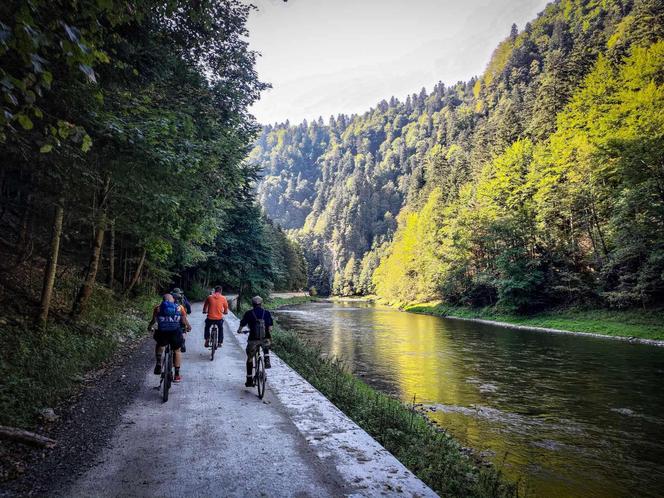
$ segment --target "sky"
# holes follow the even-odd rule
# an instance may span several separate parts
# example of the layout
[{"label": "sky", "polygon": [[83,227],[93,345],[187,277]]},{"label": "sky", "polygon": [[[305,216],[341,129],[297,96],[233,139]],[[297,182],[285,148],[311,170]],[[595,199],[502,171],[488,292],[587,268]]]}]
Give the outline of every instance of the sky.
[{"label": "sky", "polygon": [[251,111],[262,125],[289,120],[292,124],[322,116],[326,121],[329,115],[363,113],[383,99],[393,96],[402,99],[424,87],[429,91],[437,81],[450,84],[481,74],[497,44],[509,34],[512,23],[516,23],[520,30],[543,10],[548,1],[544,0],[289,0],[250,0],[259,9],[251,13],[248,24],[250,48],[260,53],[257,63],[257,69],[260,79],[271,84],[273,88],[264,92]]}]

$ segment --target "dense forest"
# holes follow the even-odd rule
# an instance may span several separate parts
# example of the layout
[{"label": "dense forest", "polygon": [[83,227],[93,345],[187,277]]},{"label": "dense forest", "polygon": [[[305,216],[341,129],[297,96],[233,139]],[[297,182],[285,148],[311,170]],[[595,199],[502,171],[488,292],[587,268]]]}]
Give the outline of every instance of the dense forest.
[{"label": "dense forest", "polygon": [[[2,278],[3,296],[13,302],[20,300],[26,313],[39,308],[39,321],[46,322],[55,292],[60,312],[76,318],[82,314],[97,284],[125,295],[164,288],[171,283],[224,283],[246,296],[276,288],[302,287],[305,275],[303,255],[281,230],[264,217],[255,200],[254,188],[258,172],[243,162],[260,129],[247,109],[267,86],[259,81],[254,66],[256,55],[248,48],[245,24],[251,8],[238,1],[211,0],[198,2],[89,0],[60,2],[8,0],[0,4],[0,218],[4,227]],[[30,288],[37,271],[42,283]]]},{"label": "dense forest", "polygon": [[472,306],[496,305],[521,312],[574,304],[626,307],[655,305],[664,299],[664,6],[659,0],[558,0],[520,30],[514,24],[507,38],[497,47],[482,76],[450,86],[441,83],[404,99],[386,99],[364,114],[266,126],[249,159],[263,168],[265,176],[259,187],[260,202],[269,217],[299,238],[308,262],[308,282],[317,292],[346,295],[374,293],[394,302],[437,300]]}]

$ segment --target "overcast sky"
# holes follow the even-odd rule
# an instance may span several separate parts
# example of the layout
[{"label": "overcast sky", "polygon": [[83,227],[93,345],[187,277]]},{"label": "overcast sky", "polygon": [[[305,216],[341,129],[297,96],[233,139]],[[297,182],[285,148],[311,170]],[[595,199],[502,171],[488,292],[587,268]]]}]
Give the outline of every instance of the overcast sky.
[{"label": "overcast sky", "polygon": [[260,9],[252,13],[248,22],[250,47],[261,53],[257,66],[260,78],[273,86],[251,110],[260,123],[266,124],[290,119],[291,123],[339,113],[362,113],[380,101],[393,95],[401,99],[425,86],[429,91],[438,80],[448,84],[467,79],[482,72],[498,42],[508,36],[512,22],[516,22],[520,30],[546,6],[546,0],[289,0],[251,0]]}]

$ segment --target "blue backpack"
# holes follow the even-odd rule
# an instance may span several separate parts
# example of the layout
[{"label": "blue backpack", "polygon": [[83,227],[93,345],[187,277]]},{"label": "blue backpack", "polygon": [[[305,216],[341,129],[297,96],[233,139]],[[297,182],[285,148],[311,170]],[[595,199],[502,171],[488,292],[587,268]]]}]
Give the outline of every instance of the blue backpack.
[{"label": "blue backpack", "polygon": [[169,332],[180,330],[180,325],[182,317],[179,306],[175,302],[163,301],[160,305],[157,317],[158,327],[158,331]]}]

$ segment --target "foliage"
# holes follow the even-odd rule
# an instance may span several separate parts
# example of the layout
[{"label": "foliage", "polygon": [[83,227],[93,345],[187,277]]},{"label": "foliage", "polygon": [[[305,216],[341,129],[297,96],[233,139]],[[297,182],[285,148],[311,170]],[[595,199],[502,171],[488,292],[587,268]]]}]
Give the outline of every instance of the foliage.
[{"label": "foliage", "polygon": [[319,349],[303,342],[292,332],[277,329],[273,334],[274,349],[279,356],[394,455],[429,486],[442,496],[491,497],[517,496],[516,486],[504,481],[500,473],[492,467],[479,466],[461,451],[459,444],[448,434],[437,429],[412,407],[406,406],[399,401],[375,390],[351,375],[338,359],[321,357]]},{"label": "foliage", "polygon": [[539,313],[526,315],[510,313],[497,307],[475,308],[452,306],[438,302],[403,306],[405,311],[440,316],[448,316],[464,318],[477,318],[527,326],[549,328],[574,332],[600,334],[610,336],[632,337],[645,339],[664,340],[664,314],[661,309],[652,310],[648,313],[638,310],[577,309],[573,308],[557,309]]},{"label": "foliage", "polygon": [[79,324],[51,324],[42,334],[34,334],[30,328],[31,324],[24,322],[13,325],[3,325],[0,335],[5,346],[0,354],[0,371],[3,381],[0,391],[0,424],[12,426],[32,426],[38,419],[38,410],[47,407],[55,407],[60,400],[74,390],[82,375],[106,361],[119,346],[143,337],[151,305],[155,300],[145,298],[129,301],[119,300],[106,291],[98,289],[95,299]]},{"label": "foliage", "polygon": [[296,230],[309,265],[309,284],[320,292],[347,295],[375,292],[385,299],[402,302],[441,299],[454,305],[493,306],[523,314],[558,305],[583,304],[619,307],[652,306],[664,299],[664,229],[662,159],[664,129],[662,121],[664,6],[655,0],[562,0],[552,3],[520,32],[514,25],[508,38],[499,45],[482,77],[448,87],[440,83],[403,101],[391,98],[362,115],[344,116],[292,126],[288,123],[265,127],[250,157],[265,168],[266,175],[258,191],[269,216],[285,216],[284,222]]}]

